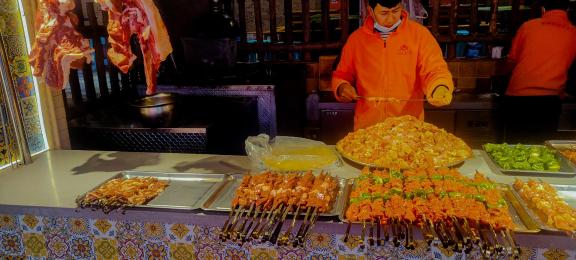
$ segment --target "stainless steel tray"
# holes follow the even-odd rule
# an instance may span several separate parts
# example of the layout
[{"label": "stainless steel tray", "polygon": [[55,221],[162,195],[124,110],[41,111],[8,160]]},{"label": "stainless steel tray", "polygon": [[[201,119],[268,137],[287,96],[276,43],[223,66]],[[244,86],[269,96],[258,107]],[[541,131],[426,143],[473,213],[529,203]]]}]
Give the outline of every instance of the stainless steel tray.
[{"label": "stainless steel tray", "polygon": [[[351,157],[347,155],[343,152],[336,145],[336,149],[338,153],[339,153],[341,157],[355,164],[372,168],[379,169],[385,169],[388,167],[386,167],[379,165],[361,162],[356,159]],[[448,165],[441,166],[437,166],[436,168],[447,167],[454,167],[459,165],[465,162],[467,160],[465,159],[454,162]],[[400,169],[403,170],[405,169]]]},{"label": "stainless steel tray", "polygon": [[567,204],[576,209],[576,186],[574,185],[550,185],[552,186],[557,190],[558,194],[563,200],[567,202]]},{"label": "stainless steel tray", "polygon": [[572,161],[562,154],[559,152],[562,150],[572,150],[576,151],[576,140],[547,140],[546,142],[545,140],[545,145],[558,151],[560,156],[566,159],[570,165],[574,168],[576,168],[576,161]]},{"label": "stainless steel tray", "polygon": [[567,149],[571,149],[576,150],[576,140],[547,140],[546,142],[545,140],[545,145],[558,150]]},{"label": "stainless steel tray", "polygon": [[[505,169],[500,166],[485,149],[484,144],[482,147],[483,149],[482,154],[490,167],[506,175],[519,176],[544,177],[571,177],[576,176],[576,168],[563,156],[561,156],[559,152],[555,152],[560,163],[560,168],[558,172],[548,171],[522,170],[514,169]],[[539,147],[545,147],[542,145],[524,145],[530,147],[538,146]]]},{"label": "stainless steel tray", "polygon": [[[565,232],[567,231],[560,230],[547,224],[544,219],[543,221],[539,216],[528,204],[522,197],[519,193],[519,191],[513,188],[512,192],[519,202],[521,206],[525,208],[527,212],[530,216],[533,219],[540,229],[549,231],[558,232]],[[559,196],[568,203],[571,207],[576,208],[576,186],[570,185],[557,185],[551,184],[557,191]],[[574,231],[572,235],[576,235],[576,231]]]},{"label": "stainless steel tray", "polygon": [[[220,192],[215,193],[206,201],[202,207],[203,210],[212,211],[222,211],[227,212],[231,210],[231,205],[237,189],[239,187],[242,180],[242,175],[231,175],[232,179],[223,186]],[[348,179],[340,178],[335,177],[338,179],[339,187],[337,195],[329,212],[318,214],[321,216],[338,216],[344,207],[344,202],[348,199],[344,196],[348,185]],[[304,215],[305,211],[300,214]]]},{"label": "stainless steel tray", "polygon": [[[170,182],[164,191],[144,205],[131,206],[131,208],[154,208],[175,209],[192,210],[201,208],[202,204],[214,193],[221,189],[225,184],[231,180],[231,176],[227,174],[211,174],[189,173],[175,173],[153,172],[126,171],[118,174],[90,190],[93,191],[111,179],[129,179],[139,177],[153,177]],[[82,195],[83,198],[88,192]]]},{"label": "stainless steel tray", "polygon": [[[514,232],[525,233],[536,233],[540,231],[537,222],[534,221],[532,217],[520,203],[516,197],[512,194],[512,190],[510,186],[501,184],[499,187],[503,193],[504,198],[507,202],[510,215],[515,225],[515,229]],[[348,222],[345,216],[347,210],[349,205],[349,199],[346,199],[343,210],[339,216],[339,219],[344,222]],[[350,187],[347,191],[346,197],[348,198],[353,188],[354,182],[353,180],[349,180],[349,185]]]}]

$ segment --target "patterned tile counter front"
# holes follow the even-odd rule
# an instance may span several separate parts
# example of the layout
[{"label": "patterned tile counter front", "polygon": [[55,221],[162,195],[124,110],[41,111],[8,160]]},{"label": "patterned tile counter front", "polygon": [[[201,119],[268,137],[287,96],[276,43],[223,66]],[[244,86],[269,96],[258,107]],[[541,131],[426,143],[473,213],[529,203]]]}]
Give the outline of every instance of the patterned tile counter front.
[{"label": "patterned tile counter front", "polygon": [[[176,223],[146,222],[91,218],[57,217],[26,215],[0,215],[0,257],[27,257],[35,259],[55,259],[59,258],[90,259],[278,259],[387,259],[391,258],[412,259],[460,259],[467,258],[476,259],[480,258],[479,252],[475,251],[467,255],[453,252],[434,245],[428,251],[428,245],[423,241],[418,241],[416,250],[408,250],[388,244],[382,247],[370,247],[362,250],[354,237],[347,243],[343,242],[344,236],[340,234],[331,234],[315,233],[310,236],[303,247],[277,247],[270,244],[258,244],[250,242],[241,245],[231,242],[221,242],[218,238],[219,227]],[[575,259],[576,250],[535,248],[524,248],[520,259]]]}]

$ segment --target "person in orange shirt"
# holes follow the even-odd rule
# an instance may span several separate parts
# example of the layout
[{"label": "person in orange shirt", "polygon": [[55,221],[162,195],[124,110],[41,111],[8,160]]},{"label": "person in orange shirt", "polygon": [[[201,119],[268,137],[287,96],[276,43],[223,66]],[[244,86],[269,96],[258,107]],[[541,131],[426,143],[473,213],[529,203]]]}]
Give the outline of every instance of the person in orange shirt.
[{"label": "person in orange shirt", "polygon": [[361,28],[351,34],[343,48],[338,65],[332,76],[332,88],[337,101],[346,102],[356,101],[354,126],[356,130],[378,123],[389,117],[404,115],[411,115],[424,120],[423,100],[425,96],[430,105],[441,106],[450,104],[454,87],[451,75],[438,44],[428,29],[416,22],[409,20],[407,12],[403,10],[401,0],[368,0],[368,6],[369,15]]},{"label": "person in orange shirt", "polygon": [[505,134],[505,140],[510,143],[525,143],[539,144],[548,139],[553,139],[556,132],[561,111],[561,100],[567,80],[569,68],[576,58],[576,27],[569,22],[567,11],[570,0],[543,0],[543,17],[526,22],[519,28],[513,40],[510,51],[507,57],[512,73],[503,102]]}]

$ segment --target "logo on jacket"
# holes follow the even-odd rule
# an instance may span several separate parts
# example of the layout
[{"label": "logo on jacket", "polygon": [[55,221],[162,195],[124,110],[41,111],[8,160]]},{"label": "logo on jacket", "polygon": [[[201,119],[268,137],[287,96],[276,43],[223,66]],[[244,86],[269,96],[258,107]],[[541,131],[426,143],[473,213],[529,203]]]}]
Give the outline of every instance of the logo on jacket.
[{"label": "logo on jacket", "polygon": [[407,45],[406,44],[402,44],[404,45],[401,45],[399,52],[400,55],[406,55],[410,54],[410,51]]}]

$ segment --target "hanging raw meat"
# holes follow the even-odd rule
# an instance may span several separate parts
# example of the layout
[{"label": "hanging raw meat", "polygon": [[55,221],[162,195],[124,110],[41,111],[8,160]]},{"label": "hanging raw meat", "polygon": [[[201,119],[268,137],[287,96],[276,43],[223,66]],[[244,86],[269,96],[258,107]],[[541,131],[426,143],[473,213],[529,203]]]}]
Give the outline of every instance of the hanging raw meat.
[{"label": "hanging raw meat", "polygon": [[166,28],[157,9],[152,0],[95,0],[102,5],[102,9],[108,11],[108,22],[109,46],[108,54],[109,60],[119,68],[123,73],[127,73],[133,62],[135,57],[130,48],[130,37],[134,34],[136,34],[142,51],[147,85],[147,89],[146,94],[153,94],[156,90],[156,83],[158,70],[161,62],[172,52],[172,48]]},{"label": "hanging raw meat", "polygon": [[70,68],[81,68],[85,62],[91,63],[93,49],[90,48],[89,41],[76,31],[75,27],[78,23],[78,19],[71,11],[75,8],[74,0],[40,0],[36,18],[36,35],[31,53],[29,57],[30,63],[33,69],[33,75],[37,77],[42,78],[47,86],[55,88],[62,89],[67,85]]}]

